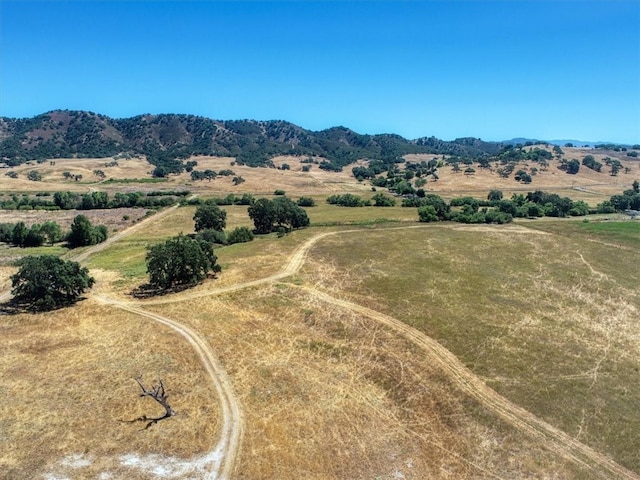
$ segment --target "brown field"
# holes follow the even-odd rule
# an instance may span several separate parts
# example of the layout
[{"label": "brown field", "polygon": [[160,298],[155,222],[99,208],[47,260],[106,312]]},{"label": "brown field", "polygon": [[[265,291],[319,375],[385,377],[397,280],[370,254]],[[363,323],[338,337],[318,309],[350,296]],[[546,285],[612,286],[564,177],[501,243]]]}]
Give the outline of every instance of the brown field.
[{"label": "brown field", "polygon": [[[563,147],[566,159],[582,159],[585,155],[590,154],[604,165],[600,174],[582,165],[577,175],[569,175],[558,168],[556,163],[552,161],[546,171],[540,171],[540,167],[533,162],[518,164],[515,170],[522,168],[538,167],[538,173],[534,176],[531,184],[520,184],[512,178],[502,178],[493,171],[474,166],[476,172],[472,175],[465,175],[462,171],[455,173],[447,165],[439,170],[440,179],[435,182],[429,181],[425,188],[429,192],[435,193],[447,198],[467,195],[485,199],[489,190],[496,189],[504,192],[505,198],[509,198],[514,193],[524,193],[536,190],[546,191],[577,200],[582,200],[593,206],[626,189],[630,188],[633,181],[640,177],[640,161],[623,155],[618,152],[597,153],[593,150]],[[623,166],[630,169],[629,173],[620,172],[616,177],[609,175],[609,170],[602,159],[607,156],[619,159]],[[406,155],[408,161],[417,162],[439,157],[432,155]]]},{"label": "brown field", "polygon": [[[109,190],[108,185],[95,185],[101,183],[100,178],[93,174],[94,170],[102,170],[105,174],[107,179],[120,179],[149,178],[154,167],[143,158],[117,159],[118,166],[106,167],[106,163],[112,162],[113,158],[102,158],[98,159],[59,159],[51,160],[56,164],[52,165],[49,161],[43,163],[31,162],[12,168],[19,176],[16,180],[0,173],[0,191],[19,192],[58,191],[72,191],[84,193],[96,190]],[[32,170],[39,172],[42,176],[42,182],[29,181],[26,174]],[[83,175],[80,181],[66,180],[63,175],[66,170],[74,175]]]},{"label": "brown field", "polygon": [[[139,225],[143,211],[80,212],[118,232],[136,223],[136,230],[86,259],[97,285],[75,306],[44,314],[0,314],[0,477],[10,479],[38,478],[377,479],[640,479],[638,357],[637,243],[619,236],[586,233],[578,221],[531,221],[505,226],[417,225],[415,209],[331,207],[323,201],[331,193],[351,192],[370,198],[371,185],[355,181],[348,168],[343,172],[301,171],[300,158],[280,157],[275,164],[289,163],[291,170],[230,166],[231,158],[197,157],[197,170],[230,168],[247,181],[234,187],[229,176],[192,183],[186,173],[159,184],[110,184],[109,191],[187,188],[202,198],[244,192],[269,196],[278,188],[292,197],[313,196],[319,205],[307,209],[313,226],[278,239],[274,234],[216,250],[223,273],[189,290],[143,301],[133,299],[130,291],[146,281],[144,258],[147,245],[193,229],[194,207],[182,207]],[[439,182],[428,182],[426,190],[447,196],[475,195],[484,199],[491,188],[510,193],[544,189],[596,204],[628,187],[640,174],[640,162],[620,158],[632,171],[615,177],[581,168],[576,177],[551,167],[525,186],[477,168],[474,177],[441,169]],[[57,160],[55,165],[27,165],[17,181],[0,175],[0,192],[39,191],[102,189],[101,185],[64,181],[60,172],[77,168],[86,181],[100,164],[97,160]],[[229,413],[210,369],[184,335],[160,321],[164,318],[188,328],[226,372],[236,413]],[[125,421],[164,413],[151,399],[139,397],[138,376],[148,385],[162,377],[177,415],[144,429],[145,423]],[[57,220],[65,226],[78,212],[4,212],[0,212],[0,222]],[[146,178],[151,166],[134,158],[104,170],[108,177]],[[229,228],[252,225],[244,206],[225,206]],[[15,268],[5,264],[28,249],[2,249],[0,255],[0,279],[5,285]],[[228,423],[238,430],[237,456],[225,443]],[[112,298],[156,315],[156,320],[127,311]],[[42,168],[43,182],[21,180],[30,168]],[[451,354],[425,348],[433,338]],[[226,452],[230,457],[229,476],[219,464]],[[564,149],[568,156],[583,157],[583,150]]]}]

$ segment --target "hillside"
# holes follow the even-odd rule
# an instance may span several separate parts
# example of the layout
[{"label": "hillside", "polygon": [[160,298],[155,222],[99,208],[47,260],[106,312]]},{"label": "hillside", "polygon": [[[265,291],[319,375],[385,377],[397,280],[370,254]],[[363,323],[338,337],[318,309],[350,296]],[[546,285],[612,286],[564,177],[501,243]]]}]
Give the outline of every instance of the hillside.
[{"label": "hillside", "polygon": [[394,134],[362,135],[344,127],[336,127],[317,132],[310,131],[285,121],[269,121],[237,120],[223,121],[183,114],[144,115],[123,119],[114,119],[90,112],[59,110],[24,119],[0,118],[0,158],[12,166],[29,160],[77,157],[107,157],[126,152],[146,155],[155,164],[161,164],[195,155],[233,156],[241,163],[256,166],[268,166],[271,158],[278,155],[310,155],[326,158],[325,169],[337,170],[359,159],[366,158],[392,162],[402,155],[413,153],[451,154],[469,157],[485,156],[499,152],[502,145],[471,138],[444,141],[432,137],[409,140]]}]

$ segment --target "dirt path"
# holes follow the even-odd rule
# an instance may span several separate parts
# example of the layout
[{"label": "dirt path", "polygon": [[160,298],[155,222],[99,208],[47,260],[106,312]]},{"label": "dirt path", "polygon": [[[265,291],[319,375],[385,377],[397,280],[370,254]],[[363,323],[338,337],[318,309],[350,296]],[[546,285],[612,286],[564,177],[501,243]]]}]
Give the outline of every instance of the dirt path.
[{"label": "dirt path", "polygon": [[[452,353],[436,341],[419,331],[394,318],[359,305],[333,297],[314,288],[293,285],[322,300],[364,315],[392,329],[416,345],[437,362],[456,384],[466,393],[477,400],[490,410],[521,431],[537,439],[550,450],[590,471],[599,478],[640,480],[640,476],[629,470],[510,401],[490,388]],[[319,241],[332,235],[363,232],[363,230],[352,229],[318,234],[308,240],[292,254],[284,268],[278,273],[259,279],[209,291],[178,294],[172,298],[145,302],[145,304],[160,304],[186,300],[230,292],[283,279],[297,273],[302,266],[309,251]],[[518,227],[509,233],[529,233],[529,229]],[[427,226],[408,226],[389,229],[430,228]]]},{"label": "dirt path", "polygon": [[[444,369],[461,389],[519,430],[539,440],[551,450],[587,469],[600,478],[614,478],[640,480],[639,476],[506,399],[490,388],[449,351],[430,337],[394,318],[367,308],[332,296],[310,287],[301,287],[293,285],[322,300],[364,315],[392,329],[419,347]],[[210,480],[228,478],[232,471],[240,446],[243,428],[242,412],[233,392],[229,378],[206,342],[193,330],[178,322],[120,301],[101,296],[95,296],[99,301],[151,319],[169,327],[184,337],[199,355],[219,395],[222,407],[222,435],[209,457],[208,473],[206,478]],[[168,303],[230,292],[283,279],[297,273],[302,266],[309,251],[317,242],[329,236],[363,231],[353,229],[318,234],[307,241],[292,254],[284,268],[279,272],[263,278],[226,287],[202,292],[178,294],[170,298],[136,303],[141,306]],[[80,261],[130,233],[148,221],[157,220],[178,207],[172,207],[110,238],[112,242],[88,249],[75,259]],[[393,227],[393,229],[424,228],[429,226]]]},{"label": "dirt path", "polygon": [[221,404],[221,419],[222,425],[220,437],[210,454],[204,456],[193,461],[194,467],[205,463],[204,468],[207,473],[205,477],[208,480],[226,479],[230,477],[240,448],[244,422],[241,408],[235,396],[230,380],[221,364],[214,355],[212,350],[206,342],[192,329],[178,322],[162,316],[104,296],[93,297],[102,303],[122,309],[138,315],[147,317],[174,330],[186,339],[198,355],[208,374],[214,386]]},{"label": "dirt path", "polygon": [[600,453],[596,451],[503,397],[489,387],[448,350],[436,341],[419,331],[394,318],[359,305],[329,295],[312,288],[297,286],[321,300],[364,315],[392,329],[419,347],[437,363],[463,391],[480,402],[489,410],[495,413],[519,430],[541,441],[546,447],[567,459],[587,469],[600,478],[609,478],[639,480],[639,476]]}]

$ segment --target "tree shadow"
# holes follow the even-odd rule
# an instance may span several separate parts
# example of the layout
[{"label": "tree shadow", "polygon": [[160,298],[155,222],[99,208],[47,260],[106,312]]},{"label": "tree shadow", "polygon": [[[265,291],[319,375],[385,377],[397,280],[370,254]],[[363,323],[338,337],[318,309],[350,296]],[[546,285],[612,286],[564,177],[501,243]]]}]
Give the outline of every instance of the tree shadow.
[{"label": "tree shadow", "polygon": [[174,293],[178,293],[188,289],[194,286],[196,284],[185,284],[175,285],[169,288],[162,288],[146,283],[134,289],[130,292],[130,295],[137,299],[145,299],[153,297],[162,296]]},{"label": "tree shadow", "polygon": [[17,300],[13,298],[0,304],[0,315],[11,315],[28,314],[50,312],[66,308],[86,299],[86,297],[80,297],[76,299],[61,301],[55,304],[47,303],[17,301]]},{"label": "tree shadow", "polygon": [[164,419],[169,418],[175,414],[166,413],[159,417],[148,417],[145,415],[141,415],[143,416],[130,420],[120,420],[120,422],[125,423],[148,422],[143,429],[144,430],[148,429],[153,425]]}]

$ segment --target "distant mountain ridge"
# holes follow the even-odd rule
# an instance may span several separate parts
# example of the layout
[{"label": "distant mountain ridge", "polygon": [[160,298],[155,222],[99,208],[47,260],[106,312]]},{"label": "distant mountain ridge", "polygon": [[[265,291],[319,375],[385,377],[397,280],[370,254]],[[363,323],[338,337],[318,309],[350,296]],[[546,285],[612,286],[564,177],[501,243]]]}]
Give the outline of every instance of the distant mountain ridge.
[{"label": "distant mountain ridge", "polygon": [[114,119],[104,115],[83,111],[56,110],[29,118],[16,119],[0,117],[0,159],[12,166],[30,160],[74,157],[107,157],[126,152],[145,155],[153,164],[166,166],[170,170],[184,159],[194,155],[235,156],[238,163],[254,166],[269,166],[272,157],[279,155],[305,155],[322,157],[321,168],[337,170],[361,158],[391,162],[397,161],[402,155],[413,153],[442,154],[469,157],[480,157],[494,155],[504,147],[500,142],[487,142],[474,138],[462,138],[447,142],[431,136],[410,140],[394,134],[362,135],[342,126],[314,132],[285,121],[228,120],[224,121],[186,114],[146,114],[124,119]]},{"label": "distant mountain ridge", "polygon": [[501,143],[512,145],[529,143],[538,144],[542,143],[552,145],[564,146],[570,144],[576,147],[580,147],[600,145],[617,145],[626,147],[630,147],[632,144],[617,144],[616,142],[602,141],[592,142],[594,141],[587,141],[571,139],[542,140],[541,140],[520,137],[502,141]]}]

